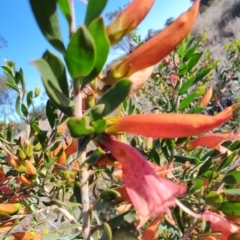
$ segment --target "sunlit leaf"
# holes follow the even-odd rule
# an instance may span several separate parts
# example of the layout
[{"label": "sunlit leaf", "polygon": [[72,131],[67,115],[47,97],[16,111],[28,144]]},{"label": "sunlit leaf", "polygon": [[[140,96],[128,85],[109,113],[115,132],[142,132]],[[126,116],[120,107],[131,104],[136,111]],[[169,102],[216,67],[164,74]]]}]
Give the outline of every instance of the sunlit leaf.
[{"label": "sunlit leaf", "polygon": [[196,92],[193,92],[191,93],[185,98],[180,102],[178,109],[181,110],[185,108],[191,104],[192,102],[193,104],[193,102],[198,95]]},{"label": "sunlit leaf", "polygon": [[83,116],[85,117],[79,118],[81,119],[73,117],[69,119],[67,123],[68,127],[70,133],[73,138],[77,138],[81,136],[86,136],[91,134],[94,133],[94,129],[93,127],[89,125],[90,119],[88,116]]},{"label": "sunlit leaf", "polygon": [[89,31],[91,34],[94,40],[95,44],[96,55],[96,59],[94,67],[90,74],[84,78],[83,79],[82,85],[84,86],[85,85],[94,79],[101,71],[107,59],[109,51],[110,45],[107,34],[105,28],[104,23],[102,18],[98,18],[91,23],[89,27]]},{"label": "sunlit leaf", "polygon": [[85,26],[81,26],[75,33],[72,37],[69,44],[67,48],[66,61],[68,68],[69,71],[73,79],[86,76],[92,71],[95,65],[96,53],[94,40],[89,32],[89,31]]}]

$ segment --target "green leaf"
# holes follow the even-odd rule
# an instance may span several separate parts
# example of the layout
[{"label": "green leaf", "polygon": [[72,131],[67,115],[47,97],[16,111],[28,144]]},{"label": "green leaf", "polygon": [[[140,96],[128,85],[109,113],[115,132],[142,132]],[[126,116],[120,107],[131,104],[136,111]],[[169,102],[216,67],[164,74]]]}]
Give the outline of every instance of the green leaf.
[{"label": "green leaf", "polygon": [[201,113],[204,108],[199,106],[192,108],[186,113],[192,113],[197,114]]},{"label": "green leaf", "polygon": [[184,163],[188,161],[189,162],[191,163],[189,164],[194,164],[198,165],[202,162],[197,158],[193,157],[177,156],[176,155],[172,156],[174,157],[176,162]]},{"label": "green leaf", "polygon": [[63,63],[57,56],[52,53],[48,51],[46,51],[43,56],[43,60],[44,58],[48,63],[52,71],[55,76],[62,91],[65,95],[67,97],[69,97],[69,89],[68,84],[65,67]]},{"label": "green leaf", "polygon": [[22,117],[23,116],[21,110],[21,100],[20,96],[18,96],[15,103],[15,109],[19,117]]},{"label": "green leaf", "polygon": [[71,75],[73,79],[86,76],[91,73],[95,65],[96,52],[95,48],[95,44],[93,39],[87,28],[85,26],[81,26],[75,33],[72,37],[69,44],[67,49],[66,60],[69,72]]},{"label": "green leaf", "polygon": [[115,83],[101,98],[98,102],[97,105],[104,104],[105,106],[104,110],[102,115],[105,116],[115,110],[124,100],[128,95],[132,84],[130,80],[126,79],[122,79]]},{"label": "green leaf", "polygon": [[238,196],[240,196],[240,189],[223,189],[223,192],[229,195]]},{"label": "green leaf", "polygon": [[180,67],[179,70],[179,77],[183,77],[188,71],[188,68],[187,63],[183,63]]},{"label": "green leaf", "polygon": [[108,221],[108,223],[112,230],[113,236],[113,238],[111,239],[117,240],[121,240],[125,239],[130,240],[138,240],[139,234],[139,233],[136,228],[136,214],[134,211],[130,211],[119,215],[116,217],[115,217]]},{"label": "green leaf", "polygon": [[230,173],[222,180],[227,184],[230,184],[231,185],[240,183],[240,171],[234,171]]},{"label": "green leaf", "polygon": [[99,196],[97,203],[94,205],[94,209],[97,210],[101,210],[103,209],[119,197],[120,197],[120,193],[117,191],[113,189],[107,189],[103,191],[102,191]]},{"label": "green leaf", "polygon": [[21,110],[25,117],[29,116],[28,115],[28,110],[26,106],[24,105],[26,104],[21,104]]},{"label": "green leaf", "polygon": [[94,133],[96,134],[99,134],[103,132],[105,130],[106,126],[106,120],[104,119],[100,119],[95,121],[94,122],[93,120],[92,125],[94,129]]},{"label": "green leaf", "polygon": [[102,236],[100,240],[112,240],[112,233],[111,228],[108,223],[106,223],[106,222],[102,224],[101,228],[103,232]]},{"label": "green leaf", "polygon": [[20,94],[19,87],[18,89],[17,85],[15,85],[5,82],[7,83],[3,83],[12,89],[16,91]]},{"label": "green leaf", "polygon": [[13,134],[13,126],[8,126],[6,133],[6,139],[8,142],[12,142]]},{"label": "green leaf", "polygon": [[29,91],[27,95],[27,104],[28,108],[33,102],[32,100],[33,98],[33,91]]},{"label": "green leaf", "polygon": [[185,41],[182,41],[179,46],[177,52],[180,58],[182,58],[184,54],[185,50],[185,46],[184,45]]},{"label": "green leaf", "polygon": [[96,148],[98,149],[94,150],[94,152],[87,158],[85,162],[90,165],[92,165],[96,163],[100,158],[103,154],[103,152],[100,148]]},{"label": "green leaf", "polygon": [[203,53],[202,52],[200,53],[194,53],[191,57],[187,64],[188,68],[188,71],[191,71],[196,65],[199,61],[202,56]]},{"label": "green leaf", "polygon": [[229,156],[225,155],[224,154],[221,162],[217,170],[217,171],[221,171],[223,169],[227,167],[233,162],[235,158],[238,154],[238,150],[234,150],[236,151],[232,152]]},{"label": "green leaf", "polygon": [[46,106],[46,114],[49,124],[51,128],[54,128],[55,124],[55,120],[59,117],[58,116],[55,106],[50,102],[52,101],[48,100]]},{"label": "green leaf", "polygon": [[59,109],[68,116],[73,116],[73,103],[70,99],[65,96],[60,87],[57,80],[54,75],[48,63],[43,59],[38,59],[31,63],[39,70],[39,71],[42,77],[42,80],[47,94],[52,103]]},{"label": "green leaf", "polygon": [[184,99],[180,102],[178,109],[181,110],[185,108],[186,107],[191,104],[198,95],[196,92],[193,92],[190,94]]},{"label": "green leaf", "polygon": [[153,162],[159,164],[161,163],[160,159],[159,154],[156,150],[157,149],[153,147],[150,152],[147,158]]},{"label": "green leaf", "polygon": [[24,78],[23,69],[22,71],[21,67],[19,71],[16,71],[15,78],[15,80],[16,84],[20,83],[21,85],[22,91],[25,91],[26,89],[26,83]]},{"label": "green leaf", "polygon": [[218,209],[221,206],[223,199],[222,195],[221,195],[215,191],[210,191],[212,192],[209,192],[205,199],[206,204]]},{"label": "green leaf", "polygon": [[190,87],[195,83],[195,77],[191,77],[191,78],[187,80],[187,81],[182,84],[182,86],[179,90],[179,95],[181,95],[187,92]]},{"label": "green leaf", "polygon": [[[113,231],[115,229],[120,229],[120,225],[121,226],[124,224],[133,224],[135,223],[137,219],[137,215],[136,215],[135,211],[129,211],[125,212],[109,220],[108,223]],[[127,239],[129,238],[124,238]],[[114,237],[113,239],[115,239]]]},{"label": "green leaf", "polygon": [[189,60],[195,52],[199,45],[198,43],[196,44],[192,47],[188,49],[185,53],[183,58],[183,62],[185,62]]},{"label": "green leaf", "polygon": [[91,134],[94,133],[94,129],[91,125],[90,127],[90,118],[87,116],[83,116],[81,119],[73,117],[68,120],[67,124],[70,134],[73,138],[77,138],[81,136],[86,136]]},{"label": "green leaf", "polygon": [[98,18],[104,9],[107,3],[107,0],[98,0],[97,5],[95,0],[89,0],[88,2],[86,15],[85,20],[85,25],[87,26],[96,18]]},{"label": "green leaf", "polygon": [[103,20],[102,18],[98,18],[91,23],[89,27],[89,31],[91,34],[95,42],[96,58],[94,67],[90,74],[84,78],[83,79],[82,85],[84,86],[98,76],[98,75],[101,71],[107,59],[110,47],[110,43],[107,35]]},{"label": "green leaf", "polygon": [[195,82],[193,83],[197,83],[196,82],[203,79],[212,69],[213,68],[205,68],[207,69],[203,69],[199,71],[196,75]]},{"label": "green leaf", "polygon": [[72,19],[71,13],[70,2],[69,0],[57,0],[57,2],[61,10],[61,11],[65,17],[68,23],[69,27],[70,30],[70,27]]},{"label": "green leaf", "polygon": [[65,48],[63,43],[58,20],[57,11],[57,0],[30,0],[30,4],[34,15],[40,29],[45,37],[54,48],[55,48],[63,54],[65,54]]},{"label": "green leaf", "polygon": [[85,115],[88,115],[91,119],[92,120],[96,120],[100,119],[103,115],[104,110],[105,106],[104,104],[98,104],[100,105],[96,105],[93,107],[88,109],[85,113]]},{"label": "green leaf", "polygon": [[8,66],[1,66],[2,69],[5,75],[8,73],[9,74],[12,76],[13,76],[11,68]]},{"label": "green leaf", "polygon": [[85,150],[91,140],[93,139],[94,135],[95,134],[90,134],[92,135],[85,136],[82,138],[81,139],[80,145],[78,147],[78,152],[81,152]]},{"label": "green leaf", "polygon": [[193,37],[187,42],[186,47],[187,51],[192,45],[195,39],[195,37]]},{"label": "green leaf", "polygon": [[50,233],[46,234],[43,234],[41,238],[43,240],[52,240],[61,239],[60,234],[56,233]]},{"label": "green leaf", "polygon": [[230,152],[231,151],[235,151],[235,150],[240,148],[240,141],[236,140],[238,141],[234,141],[229,147]]},{"label": "green leaf", "polygon": [[207,171],[211,169],[212,165],[212,159],[210,158],[207,160],[206,160],[200,168],[198,173],[197,176],[198,177],[202,175]]},{"label": "green leaf", "polygon": [[220,208],[218,209],[221,211],[226,214],[237,215],[235,216],[240,216],[240,202],[235,202],[227,201],[222,203]]}]

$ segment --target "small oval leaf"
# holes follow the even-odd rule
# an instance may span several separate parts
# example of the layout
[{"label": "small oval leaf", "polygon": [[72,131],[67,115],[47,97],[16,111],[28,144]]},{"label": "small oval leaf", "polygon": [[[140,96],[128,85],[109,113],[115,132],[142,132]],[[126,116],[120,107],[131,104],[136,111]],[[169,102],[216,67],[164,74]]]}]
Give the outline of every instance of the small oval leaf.
[{"label": "small oval leaf", "polygon": [[68,46],[67,51],[66,57],[66,61],[68,68],[69,71],[73,79],[86,76],[93,70],[95,63],[95,46],[94,41],[91,35],[88,30],[85,26],[81,26],[72,37]]}]

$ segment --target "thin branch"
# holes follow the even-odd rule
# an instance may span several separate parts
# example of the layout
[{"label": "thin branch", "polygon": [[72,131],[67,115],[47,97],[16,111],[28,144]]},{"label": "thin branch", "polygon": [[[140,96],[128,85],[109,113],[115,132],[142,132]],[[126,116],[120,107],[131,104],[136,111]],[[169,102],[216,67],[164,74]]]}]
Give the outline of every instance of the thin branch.
[{"label": "thin branch", "polygon": [[69,0],[71,15],[70,31],[70,39],[75,32],[76,30],[75,16],[74,3],[74,2],[73,0]]},{"label": "thin branch", "polygon": [[[85,240],[89,240],[90,238],[90,207],[89,188],[88,177],[89,179],[88,167],[85,163],[86,157],[86,150],[85,150],[81,152],[78,152],[78,157],[79,165],[81,170],[79,176],[79,181],[81,185],[82,208],[83,233],[83,239]],[[82,95],[83,93],[80,84],[80,80],[78,79],[74,79],[73,82],[73,86],[75,105],[75,117],[80,118],[82,117]],[[77,140],[79,146],[81,143],[80,139]]]}]

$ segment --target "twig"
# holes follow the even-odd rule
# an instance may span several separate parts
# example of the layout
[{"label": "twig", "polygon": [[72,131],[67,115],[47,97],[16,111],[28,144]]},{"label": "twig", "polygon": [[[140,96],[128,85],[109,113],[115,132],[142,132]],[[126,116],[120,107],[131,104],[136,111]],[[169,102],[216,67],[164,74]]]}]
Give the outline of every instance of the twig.
[{"label": "twig", "polygon": [[71,15],[70,31],[70,38],[71,38],[73,34],[74,34],[76,30],[75,19],[74,3],[74,2],[73,0],[69,0]]},{"label": "twig", "polygon": [[[82,212],[83,230],[83,239],[85,240],[89,240],[90,238],[90,220],[89,211],[90,207],[89,198],[89,185],[88,180],[89,176],[88,169],[87,165],[85,164],[86,154],[86,150],[85,150],[81,152],[78,152],[78,158],[79,164],[81,171],[79,175],[79,181],[81,185],[82,208]],[[73,83],[75,102],[75,117],[80,118],[82,117],[82,90],[80,86],[80,80],[74,78]],[[81,144],[80,139],[78,139],[78,146]]]},{"label": "twig", "polygon": [[[89,240],[90,238],[90,219],[89,212],[90,208],[89,197],[89,191],[88,180],[89,176],[88,169],[87,165],[85,164],[86,154],[86,150],[85,150],[81,152],[78,151],[78,158],[79,164],[81,171],[79,175],[79,181],[81,185],[82,210],[82,214],[83,230],[82,228],[83,235],[83,239],[85,240]],[[82,117],[82,98],[81,79],[73,79],[73,87],[75,106],[75,117],[80,118]],[[71,15],[70,37],[74,34],[76,30],[75,21],[74,4],[73,0],[68,0],[70,1]],[[80,140],[81,139],[77,139],[78,147],[79,150]]]},{"label": "twig", "polygon": [[58,227],[56,226],[47,218],[46,217],[41,211],[40,214],[45,220],[46,218],[46,220],[54,229],[58,229]]},{"label": "twig", "polygon": [[194,217],[193,223],[187,230],[184,234],[182,238],[182,240],[187,240],[195,226],[198,222],[198,220],[203,216],[200,214],[198,214],[194,212],[188,208],[177,199],[175,199],[176,204],[184,211],[189,214],[189,215]]}]

